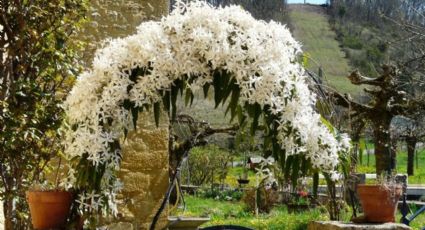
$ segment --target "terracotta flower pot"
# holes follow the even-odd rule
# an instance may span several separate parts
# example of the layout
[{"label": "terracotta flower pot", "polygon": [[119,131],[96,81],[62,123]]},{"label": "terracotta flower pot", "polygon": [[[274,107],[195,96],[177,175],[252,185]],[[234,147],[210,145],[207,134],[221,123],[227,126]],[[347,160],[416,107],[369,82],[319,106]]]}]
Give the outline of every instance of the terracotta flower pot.
[{"label": "terracotta flower pot", "polygon": [[30,211],[32,222],[34,229],[55,229],[60,228],[65,226],[69,213],[72,200],[72,195],[70,192],[62,191],[27,191],[26,194],[27,200],[29,204]]},{"label": "terracotta flower pot", "polygon": [[359,184],[357,187],[357,191],[363,210],[366,222],[376,223],[395,222],[395,214],[397,207],[398,201],[402,193],[402,186],[391,186],[387,188],[384,188],[380,185],[370,185]]}]

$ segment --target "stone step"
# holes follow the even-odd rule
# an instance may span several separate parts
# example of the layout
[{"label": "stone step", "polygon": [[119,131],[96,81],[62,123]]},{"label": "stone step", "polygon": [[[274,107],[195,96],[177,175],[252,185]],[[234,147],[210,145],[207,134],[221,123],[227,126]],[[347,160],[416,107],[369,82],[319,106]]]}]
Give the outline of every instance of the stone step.
[{"label": "stone step", "polygon": [[308,226],[308,230],[410,230],[413,229],[406,225],[397,223],[372,224],[362,224],[346,223],[338,221],[312,221],[314,222],[310,222]]}]

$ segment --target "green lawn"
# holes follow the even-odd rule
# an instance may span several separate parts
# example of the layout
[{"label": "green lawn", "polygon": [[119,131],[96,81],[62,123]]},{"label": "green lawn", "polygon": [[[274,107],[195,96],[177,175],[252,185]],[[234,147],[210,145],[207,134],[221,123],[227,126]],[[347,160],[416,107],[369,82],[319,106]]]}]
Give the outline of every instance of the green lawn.
[{"label": "green lawn", "polygon": [[[425,149],[422,149],[418,155],[418,167],[415,166],[414,176],[409,176],[408,180],[409,184],[425,184]],[[375,173],[375,158],[373,154],[369,155],[369,164],[368,166],[367,154],[364,154],[363,157],[362,164],[359,163],[358,168],[357,166],[357,171],[363,173]],[[402,173],[407,174],[407,152],[397,152],[397,173]]]},{"label": "green lawn", "polygon": [[309,221],[316,220],[324,220],[328,219],[327,215],[318,209],[296,214],[290,214],[284,206],[275,207],[270,214],[262,214],[257,217],[253,214],[246,211],[243,202],[236,202],[218,201],[211,199],[204,199],[191,196],[186,196],[187,207],[187,211],[184,212],[180,210],[176,213],[177,215],[192,216],[207,216],[212,219],[202,227],[214,225],[229,224],[239,225],[249,227],[256,229],[280,230],[305,230]]},{"label": "green lawn", "polygon": [[303,52],[315,60],[316,63],[309,61],[307,67],[311,70],[317,73],[319,66],[322,66],[326,80],[330,86],[343,93],[350,93],[353,97],[358,96],[362,88],[352,85],[346,77],[351,71],[348,61],[339,46],[339,42],[335,40],[336,36],[335,32],[331,30],[327,15],[322,12],[320,7],[295,5],[289,7],[293,8],[290,13],[291,24],[293,28],[293,34],[296,39],[302,43]]},{"label": "green lawn", "polygon": [[[246,211],[243,203],[241,202],[217,201],[212,199],[205,199],[192,196],[185,196],[186,203],[187,207],[187,211],[179,210],[175,211],[172,215],[186,216],[209,217],[212,219],[201,227],[204,227],[214,225],[229,224],[245,226],[260,230],[306,230],[309,222],[315,220],[329,220],[328,216],[324,209],[314,209],[309,211],[297,213],[288,213],[288,212],[285,206],[278,206],[274,208],[270,214],[262,214],[257,217],[253,214]],[[421,214],[410,226],[415,230],[420,230],[425,224],[425,214]],[[396,221],[398,221],[401,217],[400,213],[397,213]],[[351,216],[346,216],[344,221],[348,221]]]}]

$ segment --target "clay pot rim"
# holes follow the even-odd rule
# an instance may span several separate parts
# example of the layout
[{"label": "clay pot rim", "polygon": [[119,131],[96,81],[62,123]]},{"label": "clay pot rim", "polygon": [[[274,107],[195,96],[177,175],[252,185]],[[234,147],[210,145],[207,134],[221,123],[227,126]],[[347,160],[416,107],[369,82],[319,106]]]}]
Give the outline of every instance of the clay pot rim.
[{"label": "clay pot rim", "polygon": [[53,189],[45,190],[33,189],[29,189],[25,192],[29,193],[27,192],[34,193],[73,193],[70,191],[68,191],[60,189]]},{"label": "clay pot rim", "polygon": [[400,184],[391,185],[373,184],[358,184],[357,187],[388,187],[401,188],[404,187]]}]

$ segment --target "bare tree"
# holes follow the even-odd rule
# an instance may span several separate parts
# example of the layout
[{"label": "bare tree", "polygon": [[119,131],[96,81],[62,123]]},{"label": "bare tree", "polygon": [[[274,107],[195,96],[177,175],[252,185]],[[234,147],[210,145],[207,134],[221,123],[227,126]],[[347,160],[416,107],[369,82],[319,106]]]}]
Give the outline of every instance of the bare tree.
[{"label": "bare tree", "polygon": [[376,171],[379,175],[386,171],[392,171],[395,167],[395,151],[393,139],[390,130],[390,126],[393,118],[399,115],[408,116],[421,110],[425,109],[425,104],[421,98],[406,94],[406,92],[399,89],[398,80],[400,73],[396,67],[392,66],[384,65],[382,74],[377,78],[369,78],[361,75],[358,71],[354,71],[348,77],[352,84],[359,85],[365,85],[370,87],[363,90],[371,97],[370,103],[359,103],[354,100],[348,95],[342,95],[335,93],[328,93],[338,105],[348,108],[352,117],[361,120],[368,120],[372,126],[373,134],[375,145]]}]

